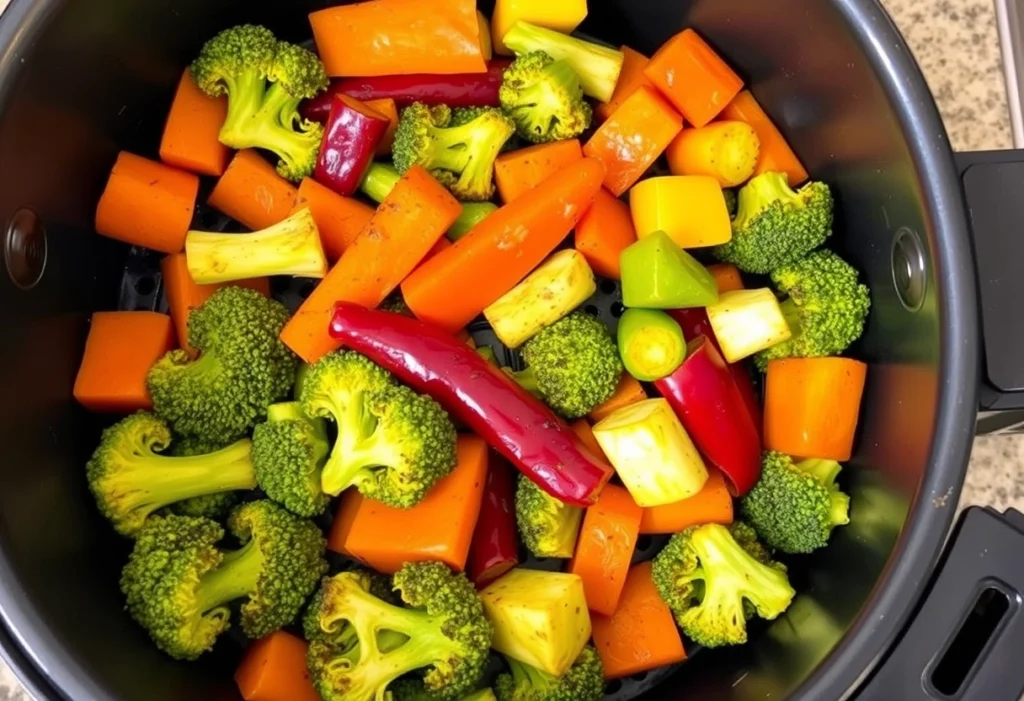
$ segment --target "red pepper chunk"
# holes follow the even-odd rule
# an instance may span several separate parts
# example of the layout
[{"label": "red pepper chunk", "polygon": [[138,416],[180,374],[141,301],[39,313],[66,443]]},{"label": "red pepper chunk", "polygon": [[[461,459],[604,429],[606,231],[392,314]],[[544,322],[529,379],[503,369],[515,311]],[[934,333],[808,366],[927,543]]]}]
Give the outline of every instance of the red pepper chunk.
[{"label": "red pepper chunk", "polygon": [[434,398],[551,496],[574,506],[588,506],[594,503],[613,473],[611,466],[586,448],[569,426],[540,401],[470,347],[437,326],[397,314],[368,309],[348,302],[338,302],[329,329],[330,335],[347,347],[364,355],[406,383]]},{"label": "red pepper chunk", "polygon": [[314,177],[319,182],[345,197],[350,197],[355,193],[374,159],[376,152],[390,125],[390,118],[350,97],[342,95],[334,98],[319,155]]},{"label": "red pepper chunk", "polygon": [[724,473],[735,496],[742,496],[752,488],[760,476],[761,456],[761,444],[757,429],[727,364],[707,336],[699,336],[688,344],[688,359],[672,374],[655,382],[656,389],[669,402],[697,447],[706,458]]},{"label": "red pepper chunk", "polygon": [[514,475],[510,466],[502,459],[492,457],[490,464],[480,512],[472,539],[467,567],[467,574],[477,587],[482,589],[518,564],[518,539],[514,508]]}]

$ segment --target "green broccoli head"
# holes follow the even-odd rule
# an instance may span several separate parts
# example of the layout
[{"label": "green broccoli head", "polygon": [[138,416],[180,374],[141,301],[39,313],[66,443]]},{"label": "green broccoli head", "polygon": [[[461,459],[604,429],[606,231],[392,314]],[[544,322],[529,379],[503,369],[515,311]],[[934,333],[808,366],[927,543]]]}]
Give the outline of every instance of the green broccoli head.
[{"label": "green broccoli head", "polygon": [[516,133],[528,142],[541,143],[575,138],[589,128],[593,115],[592,107],[584,98],[583,87],[579,77],[568,60],[555,60],[543,51],[535,51],[520,56],[505,70],[499,96],[501,106],[516,124]]},{"label": "green broccoli head", "polygon": [[[391,701],[438,701],[439,696],[428,691],[422,681],[417,679],[400,679],[388,687],[388,691],[391,695]],[[474,692],[460,698],[460,701],[497,701],[494,692],[489,688]]]},{"label": "green broccoli head", "polygon": [[840,354],[862,335],[871,304],[869,287],[858,283],[858,271],[832,251],[819,250],[796,262],[777,268],[772,274],[773,281],[779,290],[789,296],[780,304],[792,335],[790,339],[758,353],[755,357],[755,364],[764,372],[771,360],[793,357],[820,357]]},{"label": "green broccoli head", "polygon": [[[454,574],[440,562],[406,564],[394,577],[394,586],[409,609],[395,605],[371,593],[372,579],[361,572],[345,572],[324,580],[312,623],[306,622],[314,631],[342,632],[344,639],[338,635],[314,635],[309,648],[309,667],[314,685],[325,700],[384,698],[389,686],[400,677],[413,672],[424,671],[423,682],[425,689],[439,699],[454,701],[477,686],[488,660],[492,631],[472,583],[462,574]],[[351,631],[355,632],[357,641],[351,642]]]},{"label": "green broccoli head", "polygon": [[561,677],[556,677],[511,658],[507,658],[511,674],[500,674],[495,685],[495,690],[498,701],[596,701],[604,696],[603,664],[594,646],[587,645],[570,669]]},{"label": "green broccoli head", "polygon": [[321,471],[330,450],[325,420],[306,416],[298,401],[272,405],[268,410],[268,421],[256,426],[253,435],[253,462],[258,483],[267,495],[296,515],[310,517],[324,513],[330,498],[321,489]]},{"label": "green broccoli head", "polygon": [[550,407],[568,419],[575,419],[585,415],[613,395],[624,370],[615,340],[606,325],[598,319],[584,312],[574,312],[538,333],[522,346],[522,356],[528,366],[527,372],[518,374],[517,379],[528,388],[534,383]]},{"label": "green broccoli head", "polygon": [[[238,492],[220,492],[192,498],[171,504],[166,511],[180,515],[202,517],[218,520],[223,519],[238,504]],[[212,453],[227,447],[219,443],[211,443],[195,437],[181,437],[175,436],[168,454],[173,457],[191,457]]]},{"label": "green broccoli head", "polygon": [[[328,629],[321,628],[320,618],[324,589],[320,587],[311,598],[302,622],[305,638],[309,641],[319,640],[328,642],[336,648],[350,649],[359,641],[355,629],[345,620],[334,620]],[[370,594],[394,606],[402,606],[401,598],[394,589],[391,577],[357,565],[347,573],[357,576],[362,587]]]},{"label": "green broccoli head", "polygon": [[190,68],[197,86],[211,96],[228,95],[228,113],[219,135],[221,143],[236,149],[261,148],[274,152],[279,158],[278,171],[285,178],[296,181],[313,174],[323,133],[322,125],[301,118],[298,109],[301,100],[312,97],[326,89],[328,81],[323,64],[315,54],[298,46],[276,40],[272,32],[261,26],[243,25],[224,30],[206,43]]},{"label": "green broccoli head", "polygon": [[734,217],[736,215],[738,207],[738,197],[736,189],[727,188],[723,188],[723,194],[726,204],[727,211],[730,217]]},{"label": "green broccoli head", "polygon": [[578,507],[568,505],[549,495],[524,475],[520,475],[515,498],[515,509],[518,528],[523,541],[528,550],[536,557],[570,558],[574,552],[584,510]]},{"label": "green broccoli head", "polygon": [[730,527],[713,524],[691,527],[675,535],[653,562],[652,576],[660,595],[671,609],[684,633],[696,642],[707,647],[744,644],[747,640],[746,619],[755,614],[764,619],[774,619],[786,610],[795,594],[782,564],[771,561],[750,527],[738,521]]},{"label": "green broccoli head", "polygon": [[739,191],[737,212],[732,224],[733,234],[731,241],[712,249],[712,254],[721,261],[733,263],[745,273],[768,274],[780,267],[796,261],[822,245],[831,234],[833,218],[833,198],[827,185],[815,181],[794,192],[788,185],[788,177],[785,173],[767,172],[753,178]]},{"label": "green broccoli head", "polygon": [[280,341],[279,334],[290,316],[283,305],[252,290],[234,286],[226,286],[217,291],[202,305],[191,313],[188,322],[190,344],[201,352],[195,361],[183,350],[171,351],[151,368],[147,380],[156,413],[167,421],[177,433],[214,442],[226,443],[240,438],[265,414],[267,406],[286,397],[294,383],[298,361],[295,355]]},{"label": "green broccoli head", "polygon": [[401,174],[416,164],[428,170],[460,199],[470,201],[484,201],[490,199],[494,192],[493,172],[495,159],[515,130],[514,124],[497,109],[486,108],[476,111],[473,120],[452,126],[452,111],[446,106],[429,107],[421,103],[414,103],[402,111],[395,137],[393,153],[395,166]]},{"label": "green broccoli head", "polygon": [[255,488],[256,482],[251,457],[252,446],[249,440],[243,439],[223,449],[207,454],[184,457],[173,457],[162,454],[171,443],[172,434],[166,423],[150,412],[139,412],[125,418],[103,432],[100,442],[86,466],[87,480],[101,513],[111,521],[118,532],[127,536],[135,536],[151,515],[165,507],[188,499]]},{"label": "green broccoli head", "polygon": [[787,455],[769,450],[763,457],[762,472],[759,481],[741,501],[740,506],[744,519],[766,544],[783,552],[793,554],[809,553],[826,545],[834,527],[849,523],[849,497],[840,490],[835,480],[842,467],[838,462],[831,460],[810,459],[797,462]]}]

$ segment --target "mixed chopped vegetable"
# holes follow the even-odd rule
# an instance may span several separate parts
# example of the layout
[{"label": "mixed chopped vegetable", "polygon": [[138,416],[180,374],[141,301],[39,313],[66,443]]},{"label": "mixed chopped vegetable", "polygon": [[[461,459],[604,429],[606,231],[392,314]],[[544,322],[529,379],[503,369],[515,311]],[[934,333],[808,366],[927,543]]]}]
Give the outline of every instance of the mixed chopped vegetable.
[{"label": "mixed chopped vegetable", "polygon": [[[120,577],[128,612],[170,657],[192,661],[211,650],[233,624],[251,641],[234,678],[246,701],[592,701],[603,696],[606,682],[685,661],[695,649],[744,644],[750,621],[782,617],[797,593],[789,581],[786,556],[824,549],[856,509],[842,487],[842,463],[852,457],[867,367],[847,354],[867,325],[872,299],[855,266],[824,246],[832,240],[835,204],[828,184],[813,180],[736,72],[691,28],[671,38],[650,58],[628,46],[612,48],[575,34],[587,14],[586,0],[498,0],[489,19],[470,0],[378,0],[323,9],[309,16],[315,48],[309,51],[253,24],[224,29],[205,44],[177,86],[157,160],[121,152],[96,209],[99,234],[165,254],[160,267],[168,312],[96,312],[73,393],[82,405],[112,417],[84,471],[99,511],[133,547]],[[218,210],[250,232],[199,231],[192,219],[206,205]],[[274,277],[307,280],[297,310],[270,297]],[[591,305],[617,293],[615,330]],[[202,178],[216,178],[206,203],[197,202]],[[644,536],[666,536],[652,560]]]}]

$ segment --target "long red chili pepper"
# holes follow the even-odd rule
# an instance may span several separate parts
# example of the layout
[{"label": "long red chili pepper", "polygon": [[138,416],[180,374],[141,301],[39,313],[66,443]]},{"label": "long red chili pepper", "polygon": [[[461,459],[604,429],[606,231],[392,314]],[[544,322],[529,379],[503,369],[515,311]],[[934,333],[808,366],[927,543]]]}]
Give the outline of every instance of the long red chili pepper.
[{"label": "long red chili pepper", "polygon": [[304,103],[301,109],[302,117],[313,121],[322,122],[327,119],[331,105],[331,99],[334,95],[345,94],[362,101],[392,98],[400,108],[416,102],[432,105],[446,104],[450,107],[499,106],[498,94],[504,71],[512,61],[505,59],[496,59],[488,62],[488,69],[485,73],[442,75],[418,74],[352,78],[346,78],[332,81],[326,92]]},{"label": "long red chili pepper", "polygon": [[459,418],[545,491],[563,502],[579,506],[588,506],[594,503],[613,472],[612,468],[583,445],[569,426],[541,402],[467,345],[435,326],[409,317],[365,308],[351,303],[338,302],[329,330],[331,336],[391,372],[404,382],[431,396]]},{"label": "long red chili pepper", "polygon": [[492,455],[480,512],[474,532],[468,557],[467,576],[481,589],[519,564],[518,553],[518,537],[514,509],[514,499],[515,481],[512,469],[502,457]]},{"label": "long red chili pepper", "polygon": [[355,193],[373,161],[376,151],[390,124],[390,119],[347,96],[341,95],[333,98],[314,176],[316,180],[341,195],[348,197]]}]

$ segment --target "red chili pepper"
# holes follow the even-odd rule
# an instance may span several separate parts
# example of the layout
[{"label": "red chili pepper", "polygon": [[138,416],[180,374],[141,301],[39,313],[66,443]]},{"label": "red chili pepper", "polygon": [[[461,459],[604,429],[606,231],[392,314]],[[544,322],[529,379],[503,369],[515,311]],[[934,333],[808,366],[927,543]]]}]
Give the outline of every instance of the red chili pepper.
[{"label": "red chili pepper", "polygon": [[563,502],[578,506],[592,505],[613,473],[612,468],[583,445],[569,426],[540,401],[470,347],[438,327],[409,317],[365,308],[351,303],[338,302],[329,330],[331,336],[391,372],[404,382],[433,397],[455,415],[545,491]]},{"label": "red chili pepper", "polygon": [[498,94],[504,71],[512,61],[505,59],[496,59],[488,62],[488,69],[485,73],[441,75],[418,74],[352,78],[346,78],[332,81],[327,92],[305,102],[301,109],[302,117],[322,123],[328,116],[331,106],[331,100],[334,95],[345,94],[363,101],[392,98],[400,108],[416,102],[432,105],[446,104],[450,107],[499,106]]},{"label": "red chili pepper", "polygon": [[333,98],[314,176],[316,180],[343,196],[348,197],[355,193],[374,159],[376,151],[390,124],[390,120],[384,115],[363,105],[351,97],[341,95]]},{"label": "red chili pepper", "polygon": [[672,374],[655,382],[655,387],[674,409],[696,446],[712,464],[721,469],[731,484],[733,494],[741,496],[751,489],[761,474],[761,444],[758,432],[727,364],[707,336],[699,336],[688,344],[688,359]]},{"label": "red chili pepper", "polygon": [[467,575],[481,589],[519,564],[518,553],[518,537],[514,509],[514,495],[515,485],[514,474],[504,458],[492,455],[480,512],[474,532],[468,558]]}]

